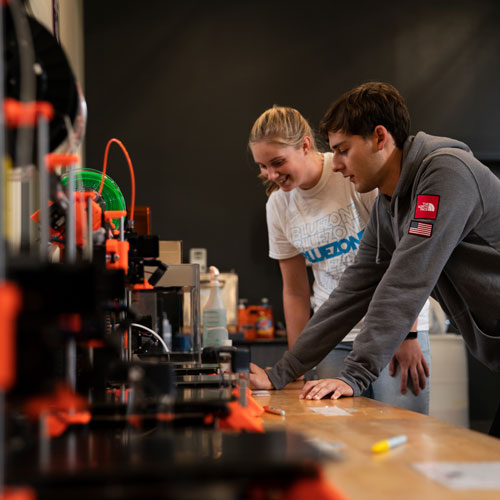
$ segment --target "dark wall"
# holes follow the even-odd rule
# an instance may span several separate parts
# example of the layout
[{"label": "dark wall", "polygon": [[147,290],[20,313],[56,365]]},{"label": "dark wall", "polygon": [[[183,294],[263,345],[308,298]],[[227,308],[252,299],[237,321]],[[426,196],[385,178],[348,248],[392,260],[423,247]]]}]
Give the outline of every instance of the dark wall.
[{"label": "dark wall", "polygon": [[[451,136],[466,141],[480,158],[500,161],[500,9],[495,1],[422,1],[411,7],[400,1],[372,2],[313,1],[309,2],[254,1],[183,2],[115,0],[85,0],[86,95],[89,113],[86,141],[86,167],[101,169],[105,144],[111,136],[123,140],[134,162],[137,188],[136,204],[151,206],[153,232],[163,239],[183,239],[185,262],[191,247],[207,247],[209,263],[226,270],[234,269],[240,275],[240,296],[255,300],[268,295],[281,316],[281,283],[278,265],[267,257],[266,198],[245,145],[249,131],[257,115],[275,103],[296,107],[316,126],[329,105],[339,94],[366,80],[386,80],[397,86],[406,98],[412,115],[412,130]],[[120,185],[128,201],[130,189],[127,167],[117,147],[110,152],[109,175]]]}]

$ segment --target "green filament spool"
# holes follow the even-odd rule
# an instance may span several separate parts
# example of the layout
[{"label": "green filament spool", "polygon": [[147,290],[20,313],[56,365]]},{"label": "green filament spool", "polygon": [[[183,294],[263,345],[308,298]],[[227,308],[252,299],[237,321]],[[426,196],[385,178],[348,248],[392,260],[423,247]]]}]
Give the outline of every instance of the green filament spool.
[{"label": "green filament spool", "polygon": [[[79,169],[74,171],[75,183],[75,190],[79,192],[92,192],[97,195],[96,202],[100,204],[105,211],[126,211],[126,204],[122,193],[118,186],[109,176],[105,175],[104,183],[101,195],[98,194],[102,179],[102,172],[91,169]],[[120,218],[112,219],[115,229],[120,229]],[[68,183],[68,174],[66,173],[61,178],[62,184],[66,187]]]}]

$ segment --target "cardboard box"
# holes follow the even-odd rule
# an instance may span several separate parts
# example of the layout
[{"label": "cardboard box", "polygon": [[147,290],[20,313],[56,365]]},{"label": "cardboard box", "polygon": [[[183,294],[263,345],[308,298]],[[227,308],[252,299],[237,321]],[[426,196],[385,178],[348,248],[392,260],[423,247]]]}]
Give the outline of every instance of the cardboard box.
[{"label": "cardboard box", "polygon": [[182,264],[182,241],[171,241],[163,240],[159,242],[159,260],[166,264]]}]

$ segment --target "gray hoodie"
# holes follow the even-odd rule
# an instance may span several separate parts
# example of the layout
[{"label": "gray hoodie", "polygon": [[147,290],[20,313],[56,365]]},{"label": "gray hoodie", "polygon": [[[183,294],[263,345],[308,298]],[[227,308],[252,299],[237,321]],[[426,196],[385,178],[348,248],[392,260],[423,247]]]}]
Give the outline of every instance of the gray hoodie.
[{"label": "gray hoodie", "polygon": [[388,363],[405,337],[429,295],[437,299],[452,322],[459,330],[472,354],[492,370],[500,371],[500,182],[488,168],[475,159],[466,144],[452,139],[431,136],[421,132],[408,138],[404,146],[401,174],[393,198],[381,194],[377,199],[358,251],[356,262],[345,271],[339,285],[312,318],[290,351],[267,373],[274,386],[279,389],[314,366],[336,346],[362,317],[366,315],[363,328],[354,343],[353,349],[345,361],[345,368],[339,377],[353,388],[355,396],[361,394]]}]

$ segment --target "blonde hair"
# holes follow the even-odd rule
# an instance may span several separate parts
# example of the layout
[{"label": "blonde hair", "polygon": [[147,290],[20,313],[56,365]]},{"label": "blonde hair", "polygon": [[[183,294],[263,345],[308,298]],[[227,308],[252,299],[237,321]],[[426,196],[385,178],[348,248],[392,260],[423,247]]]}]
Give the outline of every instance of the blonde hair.
[{"label": "blonde hair", "polygon": [[[314,132],[306,119],[296,109],[288,107],[283,107],[274,105],[259,116],[252,128],[250,133],[248,146],[251,148],[253,144],[264,141],[285,146],[289,146],[299,149],[302,145],[302,141],[305,135],[311,138],[311,150],[316,151],[317,149]],[[266,190],[266,194],[270,195],[274,191],[279,189],[279,186],[275,183],[266,179],[263,175],[259,173],[258,178],[262,180]]]}]

